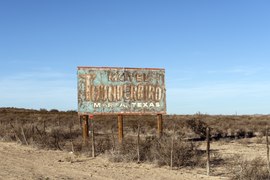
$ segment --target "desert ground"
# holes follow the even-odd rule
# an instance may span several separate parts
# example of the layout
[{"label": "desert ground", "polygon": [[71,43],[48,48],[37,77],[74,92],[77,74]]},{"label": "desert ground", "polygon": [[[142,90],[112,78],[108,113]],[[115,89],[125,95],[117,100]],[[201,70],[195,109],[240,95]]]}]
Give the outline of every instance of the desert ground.
[{"label": "desert ground", "polygon": [[[67,152],[59,151],[53,151],[39,150],[35,148],[19,145],[15,143],[6,143],[0,142],[0,156],[1,160],[0,169],[0,175],[1,179],[94,179],[98,180],[117,179],[191,179],[209,179],[208,177],[202,174],[198,173],[201,170],[170,170],[165,167],[160,168],[149,164],[123,163],[112,163],[102,157],[98,157],[94,158],[81,156],[77,157]],[[211,179],[220,179],[217,177],[213,177]],[[72,162],[70,159],[71,156]]]},{"label": "desert ground", "polygon": [[[181,179],[186,180],[207,179],[225,179],[240,180],[269,179],[267,168],[266,130],[269,125],[269,116],[214,116],[197,114],[193,115],[172,115],[164,116],[164,130],[162,138],[156,138],[156,121],[152,116],[125,117],[124,124],[124,145],[117,144],[117,117],[111,116],[95,117],[96,151],[96,157],[91,157],[91,137],[88,145],[83,144],[81,124],[76,112],[59,112],[55,110],[48,111],[42,110],[38,111],[34,110],[15,109],[0,109],[0,179],[118,179]],[[210,160],[210,177],[206,172],[206,151],[205,130],[206,126],[211,128]],[[136,144],[136,140],[138,124],[140,124],[140,145]],[[140,147],[140,164],[136,161],[138,147]],[[171,152],[173,156],[173,165],[172,170],[169,163]]]},{"label": "desert ground", "polygon": [[170,170],[166,167],[159,168],[149,164],[123,163],[112,163],[102,157],[93,158],[89,157],[77,156],[68,152],[47,150],[42,150],[13,143],[1,142],[0,145],[0,156],[1,160],[0,169],[0,177],[3,179],[103,179],[101,180],[110,179],[191,179],[221,179],[218,177],[213,177],[209,178],[203,174],[203,169],[198,169],[186,170],[182,169],[178,170]]},{"label": "desert ground", "polygon": [[[165,166],[161,167],[152,164],[144,163],[139,164],[135,163],[122,163],[124,162],[115,163],[108,161],[107,158],[102,155],[94,158],[65,151],[53,150],[44,150],[29,146],[21,145],[14,142],[0,142],[0,157],[1,161],[0,166],[0,179],[81,179],[95,179],[99,180],[112,179],[179,179],[187,180],[202,179],[229,179],[230,175],[226,169],[230,162],[224,162],[224,164],[215,165],[211,164],[211,172],[210,176],[206,176],[206,170],[203,168],[183,168],[170,170],[170,168]],[[211,144],[211,148],[214,154],[222,154],[224,159],[237,154],[243,156],[247,159],[253,159],[257,157],[266,157],[266,153],[264,144],[258,144],[254,143],[255,138],[250,140],[244,146],[242,142],[234,141],[229,143],[219,142],[214,142]]]}]

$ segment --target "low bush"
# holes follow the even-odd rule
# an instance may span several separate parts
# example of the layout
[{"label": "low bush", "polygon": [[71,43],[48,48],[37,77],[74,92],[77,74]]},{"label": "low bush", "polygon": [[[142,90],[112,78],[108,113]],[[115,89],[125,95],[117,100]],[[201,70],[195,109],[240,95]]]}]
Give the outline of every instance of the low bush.
[{"label": "low bush", "polygon": [[[198,145],[190,141],[185,141],[180,139],[176,139],[174,143],[173,150],[173,166],[175,167],[188,166],[195,166],[199,164],[201,164],[202,155],[202,151],[198,150]],[[171,149],[172,139],[169,137],[163,137],[160,139],[156,138],[152,144],[151,151],[152,160],[160,165],[170,165],[171,157]]]},{"label": "low bush", "polygon": [[238,158],[234,163],[231,169],[231,173],[233,174],[232,180],[269,180],[269,174],[267,169],[266,162],[261,158],[256,158],[251,161],[243,160]]},{"label": "low bush", "polygon": [[[162,138],[158,138],[154,136],[150,136],[140,141],[140,161],[145,161],[155,163],[160,166],[166,165],[169,166],[171,161],[171,146],[172,142],[170,137],[163,136]],[[198,165],[202,163],[202,157],[204,153],[198,149],[198,145],[196,145],[192,142],[188,141],[184,141],[180,139],[175,140],[173,148],[173,167],[194,166]],[[118,146],[115,151],[110,150],[107,154],[110,161],[117,162],[129,162],[138,160],[137,149],[137,145],[135,139],[131,138],[126,140],[123,144]]]},{"label": "low bush", "polygon": [[193,118],[191,119],[186,122],[186,126],[192,130],[195,134],[199,135],[201,139],[205,139],[206,138],[206,134],[207,124],[201,120],[199,119]]}]

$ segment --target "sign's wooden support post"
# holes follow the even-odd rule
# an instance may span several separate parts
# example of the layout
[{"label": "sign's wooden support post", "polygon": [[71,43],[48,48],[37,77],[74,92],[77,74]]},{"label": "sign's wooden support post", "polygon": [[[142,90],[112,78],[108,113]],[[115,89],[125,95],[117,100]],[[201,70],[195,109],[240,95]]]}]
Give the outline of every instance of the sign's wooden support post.
[{"label": "sign's wooden support post", "polygon": [[158,114],[157,117],[157,131],[158,137],[161,137],[163,132],[163,119],[162,114]]},{"label": "sign's wooden support post", "polygon": [[207,162],[206,166],[207,172],[207,176],[211,175],[210,174],[210,131],[209,127],[207,127],[206,132],[207,147],[206,152],[207,150]]},{"label": "sign's wooden support post", "polygon": [[118,141],[121,145],[123,142],[123,115],[119,114],[118,117]]},{"label": "sign's wooden support post", "polygon": [[140,163],[140,123],[138,119],[137,124],[137,163]]},{"label": "sign's wooden support post", "polygon": [[83,118],[82,119],[82,123],[83,129],[82,127],[83,131],[83,144],[87,144],[89,135],[89,129],[88,116],[87,115],[83,115],[79,117]]}]

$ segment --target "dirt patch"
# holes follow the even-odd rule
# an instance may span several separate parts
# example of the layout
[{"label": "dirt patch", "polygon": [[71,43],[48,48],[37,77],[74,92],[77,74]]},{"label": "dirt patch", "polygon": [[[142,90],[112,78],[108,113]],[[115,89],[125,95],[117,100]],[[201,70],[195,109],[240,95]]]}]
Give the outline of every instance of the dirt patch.
[{"label": "dirt patch", "polygon": [[0,142],[0,157],[1,161],[0,166],[0,177],[3,179],[99,179],[103,180],[108,179],[160,179],[183,179],[187,180],[202,179],[227,179],[219,176],[211,177],[204,175],[204,169],[199,168],[191,169],[185,169],[171,170],[167,167],[158,167],[146,163],[142,164],[130,163],[114,163],[110,162],[104,157],[98,157],[94,158],[76,155],[71,153],[62,151],[42,150],[28,146],[23,146],[16,143],[4,142]]}]

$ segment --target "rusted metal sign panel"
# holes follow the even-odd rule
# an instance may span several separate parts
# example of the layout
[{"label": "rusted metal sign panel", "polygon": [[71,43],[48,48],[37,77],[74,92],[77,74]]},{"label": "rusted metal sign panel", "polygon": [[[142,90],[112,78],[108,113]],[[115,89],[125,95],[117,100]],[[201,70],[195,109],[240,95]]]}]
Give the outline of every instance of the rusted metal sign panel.
[{"label": "rusted metal sign panel", "polygon": [[166,114],[166,99],[165,76],[165,69],[151,68],[121,68],[99,67],[78,67],[78,113],[81,114]]}]

